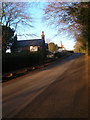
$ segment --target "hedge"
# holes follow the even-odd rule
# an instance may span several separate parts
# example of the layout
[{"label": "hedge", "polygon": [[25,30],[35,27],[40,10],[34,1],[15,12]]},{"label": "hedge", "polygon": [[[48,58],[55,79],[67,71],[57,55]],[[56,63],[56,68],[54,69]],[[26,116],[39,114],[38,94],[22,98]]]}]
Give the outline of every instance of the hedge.
[{"label": "hedge", "polygon": [[44,56],[43,52],[37,52],[33,53],[27,52],[22,52],[20,53],[13,53],[9,54],[11,53],[3,54],[2,57],[2,71],[3,73],[8,72],[14,70],[20,69],[24,67],[28,67],[39,64],[42,64],[44,60]]}]

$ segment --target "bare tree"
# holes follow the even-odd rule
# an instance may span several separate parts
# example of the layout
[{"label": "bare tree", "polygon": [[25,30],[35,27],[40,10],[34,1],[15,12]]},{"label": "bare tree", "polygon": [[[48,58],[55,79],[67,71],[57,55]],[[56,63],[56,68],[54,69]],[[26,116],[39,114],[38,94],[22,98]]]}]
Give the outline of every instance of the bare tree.
[{"label": "bare tree", "polygon": [[[72,33],[75,35],[82,36],[84,40],[80,39],[79,39],[83,44],[87,44],[88,38],[88,15],[90,7],[90,3],[84,2],[86,3],[82,2],[51,2],[51,3],[49,2],[44,9],[44,20],[48,22],[48,25],[53,26],[55,29],[56,27],[57,33],[58,34],[62,33],[62,31],[67,31],[67,29],[70,34],[69,33],[70,37]],[[80,37],[76,37],[76,39],[78,38]]]},{"label": "bare tree", "polygon": [[70,11],[70,6],[73,6],[73,4],[68,2],[52,2],[50,3],[49,1],[48,6],[47,4],[44,10],[44,20],[48,22],[49,24],[47,25],[55,27],[57,30],[59,34],[62,30],[67,30],[68,29],[70,31],[76,30],[76,27],[78,29],[79,28],[79,24],[75,22],[75,18],[71,15],[69,9]]},{"label": "bare tree", "polygon": [[[11,43],[13,44],[14,43],[14,39],[13,39],[16,35],[17,36],[16,34],[15,36],[15,32],[17,29],[18,28],[22,29],[22,28],[26,29],[25,28],[27,29],[28,26],[29,28],[33,27],[32,24],[32,18],[30,10],[30,8],[32,4],[33,3],[25,2],[2,2],[2,15],[0,17],[2,28],[2,34],[3,32],[2,37],[2,48],[4,49],[2,49],[5,53],[8,46],[10,47]],[[12,37],[10,31],[11,29],[11,32],[14,30],[13,38]],[[23,30],[21,30],[20,33],[22,33],[21,31]]]},{"label": "bare tree", "polygon": [[30,12],[28,12],[28,6],[29,8],[31,4],[26,2],[2,2],[2,12],[1,21],[2,25],[3,25],[7,27],[13,26],[14,28],[15,29],[16,29],[18,24],[20,23],[24,25],[28,25],[28,26],[32,27],[31,22],[32,24],[32,18]]}]

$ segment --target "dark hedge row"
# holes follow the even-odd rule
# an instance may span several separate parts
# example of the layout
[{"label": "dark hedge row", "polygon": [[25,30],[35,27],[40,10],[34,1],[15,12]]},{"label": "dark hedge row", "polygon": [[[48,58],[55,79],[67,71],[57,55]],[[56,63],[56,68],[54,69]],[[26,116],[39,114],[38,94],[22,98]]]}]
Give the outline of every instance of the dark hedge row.
[{"label": "dark hedge row", "polygon": [[26,67],[34,66],[35,65],[42,64],[44,60],[44,56],[45,57],[43,53],[44,52],[29,53],[31,52],[23,52],[21,53],[6,54],[3,54],[2,57],[2,71],[3,73],[15,70],[20,69]]},{"label": "dark hedge row", "polygon": [[59,58],[61,58],[61,57],[70,55],[71,53],[67,51],[61,51],[63,52],[59,52],[55,53],[55,56]]}]

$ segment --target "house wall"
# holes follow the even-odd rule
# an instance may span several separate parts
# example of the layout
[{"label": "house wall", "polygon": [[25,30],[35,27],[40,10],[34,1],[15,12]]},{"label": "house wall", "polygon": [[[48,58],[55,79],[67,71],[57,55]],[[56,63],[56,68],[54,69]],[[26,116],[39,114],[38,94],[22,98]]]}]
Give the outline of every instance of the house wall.
[{"label": "house wall", "polygon": [[[42,50],[44,48],[41,46],[30,46],[26,47],[19,47],[14,51],[17,52],[28,51],[32,52],[36,52]],[[31,47],[31,48],[30,49],[30,47]],[[34,50],[31,50],[32,49]]]}]

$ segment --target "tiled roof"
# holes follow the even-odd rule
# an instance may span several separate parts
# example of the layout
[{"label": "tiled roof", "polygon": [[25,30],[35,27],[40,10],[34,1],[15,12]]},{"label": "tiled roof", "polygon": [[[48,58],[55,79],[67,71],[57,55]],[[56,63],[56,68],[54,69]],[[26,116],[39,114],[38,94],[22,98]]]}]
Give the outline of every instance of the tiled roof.
[{"label": "tiled roof", "polygon": [[42,46],[43,44],[43,40],[41,39],[33,39],[31,40],[23,40],[17,41],[17,45],[21,47],[23,47],[26,46],[24,47],[29,46]]}]

